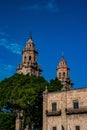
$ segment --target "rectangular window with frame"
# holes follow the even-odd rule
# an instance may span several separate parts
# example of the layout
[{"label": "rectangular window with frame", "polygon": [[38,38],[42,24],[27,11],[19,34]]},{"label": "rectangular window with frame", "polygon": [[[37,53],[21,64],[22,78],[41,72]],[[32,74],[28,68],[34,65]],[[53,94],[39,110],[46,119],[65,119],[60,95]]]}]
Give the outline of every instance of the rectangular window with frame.
[{"label": "rectangular window with frame", "polygon": [[55,127],[53,127],[53,130],[57,130],[57,128]]},{"label": "rectangular window with frame", "polygon": [[79,108],[79,104],[78,100],[74,100],[73,103],[73,107],[74,109],[78,109]]},{"label": "rectangular window with frame", "polygon": [[75,126],[75,130],[80,130],[80,126]]},{"label": "rectangular window with frame", "polygon": [[52,111],[57,111],[57,104],[58,103],[54,102],[52,104]]}]

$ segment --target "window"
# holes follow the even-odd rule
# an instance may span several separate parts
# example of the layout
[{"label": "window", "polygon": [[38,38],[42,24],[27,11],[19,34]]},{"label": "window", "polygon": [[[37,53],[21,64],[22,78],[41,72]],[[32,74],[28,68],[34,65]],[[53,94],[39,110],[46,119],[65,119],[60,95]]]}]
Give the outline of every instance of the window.
[{"label": "window", "polygon": [[64,60],[63,62],[63,66],[65,64]]},{"label": "window", "polygon": [[59,73],[59,79],[61,79],[61,73]]},{"label": "window", "polygon": [[80,126],[75,126],[75,130],[80,130]]},{"label": "window", "polygon": [[57,109],[57,105],[55,101],[53,104],[52,102],[52,111],[56,111]]},{"label": "window", "polygon": [[31,60],[31,56],[29,56],[29,60]]},{"label": "window", "polygon": [[75,110],[76,109],[79,108],[79,104],[78,100],[74,100],[73,102],[73,106]]},{"label": "window", "polygon": [[26,55],[24,58],[24,62],[26,62]]},{"label": "window", "polygon": [[55,127],[53,127],[53,130],[57,130],[57,128]]},{"label": "window", "polygon": [[62,124],[61,129],[64,130],[64,126]]},{"label": "window", "polygon": [[63,72],[63,77],[65,77],[65,72]]}]

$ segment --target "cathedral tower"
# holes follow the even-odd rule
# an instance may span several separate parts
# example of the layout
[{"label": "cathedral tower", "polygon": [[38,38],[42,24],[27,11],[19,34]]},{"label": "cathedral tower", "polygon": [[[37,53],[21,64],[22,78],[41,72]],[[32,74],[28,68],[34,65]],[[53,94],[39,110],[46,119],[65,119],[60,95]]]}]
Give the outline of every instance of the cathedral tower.
[{"label": "cathedral tower", "polygon": [[22,63],[20,64],[19,65],[17,69],[17,73],[27,75],[25,74],[29,74],[31,77],[31,75],[40,76],[41,72],[42,71],[37,63],[37,57],[38,53],[35,49],[35,45],[32,39],[32,37],[31,35],[29,39],[26,43],[26,46],[24,50],[23,48],[22,55]]},{"label": "cathedral tower", "polygon": [[60,80],[64,87],[62,88],[65,89],[71,89],[73,84],[71,80],[70,79],[69,73],[70,69],[68,68],[66,60],[65,61],[64,56],[62,56],[62,58],[59,63],[57,67],[57,78]]}]

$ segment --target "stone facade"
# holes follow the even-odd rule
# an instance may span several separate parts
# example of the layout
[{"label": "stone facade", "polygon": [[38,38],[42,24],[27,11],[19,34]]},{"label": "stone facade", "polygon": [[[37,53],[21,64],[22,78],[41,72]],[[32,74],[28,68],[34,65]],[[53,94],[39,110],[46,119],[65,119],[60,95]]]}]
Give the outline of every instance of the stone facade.
[{"label": "stone facade", "polygon": [[25,74],[29,74],[31,77],[31,75],[40,76],[41,75],[41,71],[42,71],[39,66],[37,62],[37,57],[38,53],[35,49],[35,45],[33,41],[31,35],[29,39],[26,43],[26,46],[24,50],[23,48],[22,55],[22,63],[20,64],[19,65],[17,69],[17,73],[27,75]]},{"label": "stone facade", "polygon": [[[43,130],[86,130],[87,128],[87,88],[81,88],[83,89],[78,88],[80,89],[66,90],[68,91],[54,92],[48,92],[46,90],[43,94]],[[55,110],[53,110],[52,105],[53,103],[57,105],[56,106]]]},{"label": "stone facade", "polygon": [[59,63],[57,67],[57,77],[61,82],[63,85],[63,89],[59,92],[48,92],[47,87],[46,89],[43,93],[43,130],[86,130],[87,128],[87,88],[72,89],[72,81],[70,80],[69,69],[67,65],[67,63],[63,56]]}]

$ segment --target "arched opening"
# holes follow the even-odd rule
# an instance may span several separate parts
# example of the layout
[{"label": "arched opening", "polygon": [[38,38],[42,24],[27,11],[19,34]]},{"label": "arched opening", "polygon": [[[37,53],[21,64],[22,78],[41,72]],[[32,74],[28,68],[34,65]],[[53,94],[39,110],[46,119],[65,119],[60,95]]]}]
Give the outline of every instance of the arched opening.
[{"label": "arched opening", "polygon": [[63,72],[63,77],[65,77],[65,72]]},{"label": "arched opening", "polygon": [[31,56],[29,56],[29,60],[31,60]]},{"label": "arched opening", "polygon": [[24,58],[24,64],[26,61],[26,55]]},{"label": "arched opening", "polygon": [[61,79],[61,73],[59,73],[59,79]]}]

